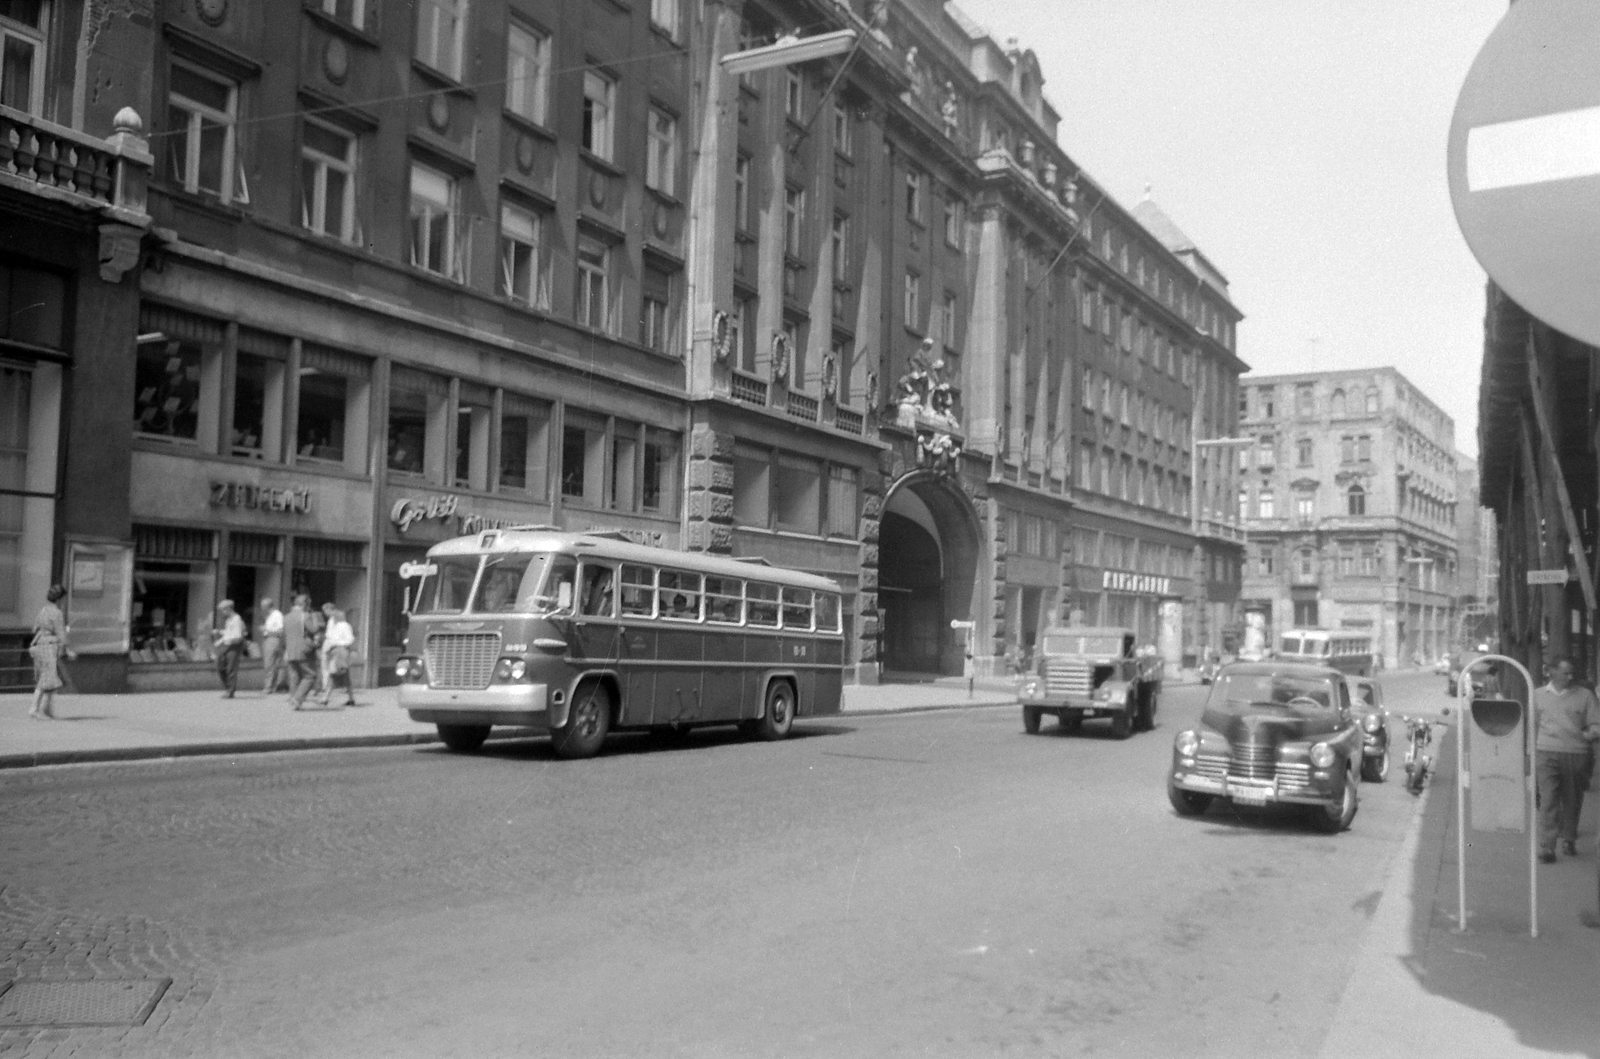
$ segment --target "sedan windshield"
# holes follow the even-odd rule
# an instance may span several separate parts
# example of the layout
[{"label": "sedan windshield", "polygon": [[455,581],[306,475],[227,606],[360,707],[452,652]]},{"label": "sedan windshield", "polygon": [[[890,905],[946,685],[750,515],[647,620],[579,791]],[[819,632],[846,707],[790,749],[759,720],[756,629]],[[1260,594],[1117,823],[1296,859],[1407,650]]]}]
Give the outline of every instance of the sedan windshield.
[{"label": "sedan windshield", "polygon": [[1216,681],[1212,694],[1214,701],[1234,704],[1287,705],[1295,700],[1311,699],[1317,706],[1329,708],[1334,701],[1330,681],[1319,678],[1267,673],[1225,673]]}]

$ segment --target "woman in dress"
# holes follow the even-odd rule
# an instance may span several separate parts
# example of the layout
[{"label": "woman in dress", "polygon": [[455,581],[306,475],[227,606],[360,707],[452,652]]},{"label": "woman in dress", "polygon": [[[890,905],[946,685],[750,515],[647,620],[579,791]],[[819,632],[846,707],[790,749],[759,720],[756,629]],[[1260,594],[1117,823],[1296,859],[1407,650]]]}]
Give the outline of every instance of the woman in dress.
[{"label": "woman in dress", "polygon": [[350,653],[355,641],[353,630],[342,610],[333,608],[322,644],[323,669],[327,676],[327,688],[322,698],[323,706],[329,705],[336,688],[342,688],[346,696],[345,706],[359,705],[354,697],[350,673]]},{"label": "woman in dress", "polygon": [[65,647],[66,629],[64,614],[57,604],[66,595],[63,587],[58,584],[51,586],[47,593],[47,602],[39,613],[34,624],[30,652],[36,671],[36,683],[30,717],[38,719],[54,719],[53,702],[55,691],[63,685],[58,662]]}]

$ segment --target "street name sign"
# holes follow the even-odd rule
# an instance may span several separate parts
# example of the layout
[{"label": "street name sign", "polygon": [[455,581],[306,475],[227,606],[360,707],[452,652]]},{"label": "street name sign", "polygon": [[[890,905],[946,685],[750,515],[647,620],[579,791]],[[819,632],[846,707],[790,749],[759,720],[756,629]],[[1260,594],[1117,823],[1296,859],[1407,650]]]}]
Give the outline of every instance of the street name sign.
[{"label": "street name sign", "polygon": [[1458,224],[1473,254],[1492,279],[1523,308],[1548,325],[1593,345],[1600,340],[1600,197],[1600,17],[1600,5],[1590,0],[1517,0],[1488,38],[1470,69],[1458,97],[1447,145],[1448,185]]},{"label": "street name sign", "polygon": [[1565,569],[1553,569],[1549,570],[1535,569],[1526,570],[1526,583],[1531,586],[1538,585],[1565,585],[1570,579],[1570,573]]}]

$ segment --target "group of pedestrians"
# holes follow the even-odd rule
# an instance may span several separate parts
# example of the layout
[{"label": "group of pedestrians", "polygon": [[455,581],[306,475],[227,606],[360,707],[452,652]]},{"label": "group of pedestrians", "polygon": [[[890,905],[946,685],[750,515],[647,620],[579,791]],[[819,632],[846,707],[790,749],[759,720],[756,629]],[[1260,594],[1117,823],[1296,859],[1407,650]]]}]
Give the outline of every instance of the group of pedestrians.
[{"label": "group of pedestrians", "polygon": [[[263,694],[273,694],[286,689],[293,709],[306,709],[307,699],[315,698],[324,708],[336,708],[331,701],[336,690],[343,690],[346,706],[357,706],[350,675],[351,654],[356,636],[343,611],[330,602],[314,610],[308,593],[298,593],[287,614],[277,608],[270,597],[261,599],[261,649],[263,665]],[[217,670],[224,689],[223,698],[233,698],[237,689],[239,663],[249,634],[231,599],[219,603],[220,620],[215,634]]]}]

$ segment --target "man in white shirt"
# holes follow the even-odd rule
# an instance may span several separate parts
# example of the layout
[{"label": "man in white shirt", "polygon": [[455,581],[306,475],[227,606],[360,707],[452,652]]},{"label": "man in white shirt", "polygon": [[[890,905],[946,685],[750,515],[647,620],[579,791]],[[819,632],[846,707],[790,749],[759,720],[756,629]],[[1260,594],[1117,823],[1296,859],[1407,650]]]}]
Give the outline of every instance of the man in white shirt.
[{"label": "man in white shirt", "polygon": [[239,663],[248,633],[245,624],[234,608],[234,601],[224,599],[218,606],[220,628],[214,632],[215,639],[217,672],[224,688],[223,698],[233,698],[236,692]]},{"label": "man in white shirt", "polygon": [[355,642],[353,629],[342,610],[334,609],[331,613],[329,623],[322,643],[323,666],[328,682],[323,698],[323,705],[330,705],[335,688],[342,688],[346,695],[346,706],[358,705],[353,694],[353,687],[350,676],[350,654]]},{"label": "man in white shirt", "polygon": [[263,684],[263,695],[277,692],[284,681],[286,670],[284,656],[284,616],[269,596],[261,600],[260,612],[265,615],[261,627],[262,641],[261,645],[264,675]]}]

